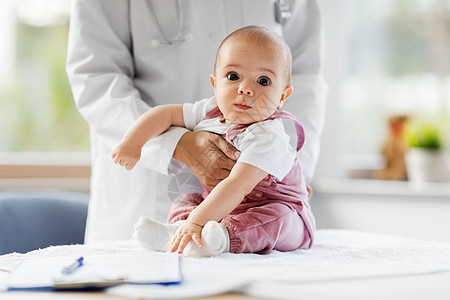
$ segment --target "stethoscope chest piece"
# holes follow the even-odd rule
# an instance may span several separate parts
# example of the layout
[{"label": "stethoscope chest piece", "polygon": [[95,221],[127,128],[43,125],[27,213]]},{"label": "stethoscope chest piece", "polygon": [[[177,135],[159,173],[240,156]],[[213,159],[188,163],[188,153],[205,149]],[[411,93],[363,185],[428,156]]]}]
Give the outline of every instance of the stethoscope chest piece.
[{"label": "stethoscope chest piece", "polygon": [[291,16],[292,15],[288,5],[286,4],[285,4],[284,0],[276,0],[274,4],[275,21],[279,24],[284,25],[285,23]]}]

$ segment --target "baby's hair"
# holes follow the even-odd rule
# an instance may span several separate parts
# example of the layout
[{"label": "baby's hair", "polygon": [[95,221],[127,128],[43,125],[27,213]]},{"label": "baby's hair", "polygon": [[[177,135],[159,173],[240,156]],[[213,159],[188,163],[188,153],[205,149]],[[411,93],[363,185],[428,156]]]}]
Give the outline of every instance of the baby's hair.
[{"label": "baby's hair", "polygon": [[217,60],[219,56],[220,51],[222,47],[227,41],[231,39],[240,40],[244,40],[250,43],[254,44],[258,46],[273,47],[274,49],[281,50],[284,60],[286,72],[286,80],[288,85],[292,84],[291,83],[292,67],[292,56],[291,51],[285,40],[282,37],[266,28],[259,26],[251,25],[240,28],[236,30],[230,34],[223,40],[218,49],[214,66],[214,73],[216,69]]}]

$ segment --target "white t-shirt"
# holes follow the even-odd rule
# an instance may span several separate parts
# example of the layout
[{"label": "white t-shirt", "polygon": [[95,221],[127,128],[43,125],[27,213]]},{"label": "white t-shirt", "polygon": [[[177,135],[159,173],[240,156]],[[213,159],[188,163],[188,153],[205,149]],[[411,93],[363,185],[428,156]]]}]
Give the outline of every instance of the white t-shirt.
[{"label": "white t-shirt", "polygon": [[[274,176],[280,181],[288,174],[292,167],[297,153],[296,149],[290,145],[290,138],[285,130],[281,119],[272,119],[251,124],[241,133],[236,136],[232,141],[234,145],[241,153],[238,162],[243,162],[256,167]],[[183,112],[185,127],[194,131],[210,131],[221,135],[225,133],[236,124],[226,124],[221,122],[222,117],[218,117],[205,120],[205,117],[208,112],[217,106],[216,97],[201,100],[194,103],[187,103],[183,105]]]}]

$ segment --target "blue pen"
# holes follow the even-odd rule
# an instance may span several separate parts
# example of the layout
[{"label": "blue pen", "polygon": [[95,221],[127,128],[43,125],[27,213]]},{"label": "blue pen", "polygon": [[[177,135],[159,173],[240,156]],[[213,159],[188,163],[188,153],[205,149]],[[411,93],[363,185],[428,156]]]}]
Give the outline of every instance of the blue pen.
[{"label": "blue pen", "polygon": [[62,273],[67,275],[72,273],[82,266],[84,258],[83,257],[79,257],[75,262],[70,265],[66,267],[62,270]]}]

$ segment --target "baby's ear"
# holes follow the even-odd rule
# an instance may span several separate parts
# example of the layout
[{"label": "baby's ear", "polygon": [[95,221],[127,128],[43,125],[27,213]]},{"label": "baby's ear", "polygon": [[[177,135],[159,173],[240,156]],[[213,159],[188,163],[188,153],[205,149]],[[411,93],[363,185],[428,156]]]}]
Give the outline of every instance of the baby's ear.
[{"label": "baby's ear", "polygon": [[215,88],[216,84],[216,78],[214,74],[210,74],[210,81],[212,85],[213,88]]},{"label": "baby's ear", "polygon": [[288,97],[292,95],[294,88],[292,85],[288,85],[285,89],[282,95],[281,96],[279,106],[278,104],[278,109],[280,109],[283,105],[285,101]]}]

